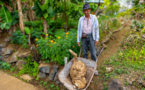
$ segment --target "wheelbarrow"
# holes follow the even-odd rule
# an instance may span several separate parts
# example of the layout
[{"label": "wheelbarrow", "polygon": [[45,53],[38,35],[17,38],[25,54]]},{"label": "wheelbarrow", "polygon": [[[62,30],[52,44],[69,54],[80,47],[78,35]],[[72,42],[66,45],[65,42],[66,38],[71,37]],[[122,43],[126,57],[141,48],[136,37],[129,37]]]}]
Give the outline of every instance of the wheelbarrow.
[{"label": "wheelbarrow", "polygon": [[[77,90],[72,83],[70,76],[69,72],[70,74],[70,69],[73,63],[73,59],[71,59],[65,66],[61,71],[58,76],[58,78],[63,85],[69,90]],[[86,66],[87,70],[86,75],[86,79],[87,83],[85,88],[83,89],[80,90],[86,90],[90,84],[91,81],[94,75],[95,69],[96,71],[97,64],[98,63],[92,60],[79,57],[78,58],[77,60],[81,60]],[[100,52],[97,59],[98,59],[100,55],[104,48],[105,47],[103,47]],[[80,52],[81,54],[81,50],[80,48]]]}]

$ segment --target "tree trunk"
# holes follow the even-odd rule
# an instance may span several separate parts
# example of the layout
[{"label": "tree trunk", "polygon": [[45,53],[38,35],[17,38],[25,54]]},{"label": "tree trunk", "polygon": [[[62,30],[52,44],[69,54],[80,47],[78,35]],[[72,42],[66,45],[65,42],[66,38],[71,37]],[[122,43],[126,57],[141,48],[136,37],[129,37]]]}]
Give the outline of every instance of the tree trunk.
[{"label": "tree trunk", "polygon": [[33,21],[35,19],[35,15],[34,12],[31,7],[33,6],[34,2],[33,2],[30,0],[29,1],[27,5],[28,8],[27,13],[27,18],[29,21]]},{"label": "tree trunk", "polygon": [[20,29],[22,33],[26,33],[24,31],[24,27],[23,16],[22,12],[21,1],[19,0],[17,0],[18,9],[19,13],[19,23]]},{"label": "tree trunk", "polygon": [[98,7],[96,11],[95,10],[95,15],[98,15],[99,14],[108,8],[108,6],[112,5],[114,0],[112,0],[110,4],[101,10],[99,8],[100,5],[98,5]]},{"label": "tree trunk", "polygon": [[47,34],[48,32],[49,25],[48,24],[46,20],[44,20],[43,23],[44,29],[44,33]]},{"label": "tree trunk", "polygon": [[65,8],[65,24],[66,22],[65,27],[67,33],[68,25],[67,19],[66,8],[66,0],[64,0]]},{"label": "tree trunk", "polygon": [[28,37],[29,42],[29,46],[31,46],[31,34],[29,34]]},{"label": "tree trunk", "polygon": [[95,15],[97,15],[100,4],[100,0],[99,1],[99,2],[96,12],[95,10]]}]

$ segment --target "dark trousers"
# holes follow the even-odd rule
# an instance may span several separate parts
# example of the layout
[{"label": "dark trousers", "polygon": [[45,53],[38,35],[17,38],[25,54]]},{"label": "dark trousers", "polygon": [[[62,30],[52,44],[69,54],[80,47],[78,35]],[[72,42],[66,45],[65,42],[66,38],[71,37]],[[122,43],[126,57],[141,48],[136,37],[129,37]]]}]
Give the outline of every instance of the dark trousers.
[{"label": "dark trousers", "polygon": [[82,42],[83,52],[83,57],[88,59],[88,48],[90,49],[91,55],[91,59],[95,61],[96,61],[96,57],[97,59],[96,54],[95,39],[94,41],[91,33],[89,34],[87,34],[87,38],[82,38]]}]

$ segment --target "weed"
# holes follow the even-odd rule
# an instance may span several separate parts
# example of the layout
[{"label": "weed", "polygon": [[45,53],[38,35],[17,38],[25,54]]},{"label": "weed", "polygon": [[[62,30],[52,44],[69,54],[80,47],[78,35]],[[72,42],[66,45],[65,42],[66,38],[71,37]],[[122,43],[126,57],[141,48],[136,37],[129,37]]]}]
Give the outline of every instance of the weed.
[{"label": "weed", "polygon": [[141,90],[145,90],[144,86],[142,89],[141,87]]},{"label": "weed", "polygon": [[25,66],[19,71],[18,75],[27,74],[25,73],[32,75],[30,76],[36,77],[37,76],[39,71],[38,68],[39,64],[34,61],[34,62],[31,61],[31,57],[29,57],[25,60],[26,64],[27,65],[23,65]]},{"label": "weed", "polygon": [[50,84],[52,85],[49,87],[54,88],[54,84]]},{"label": "weed", "polygon": [[0,69],[5,69],[9,70],[10,68],[10,64],[6,62],[0,60]]},{"label": "weed", "polygon": [[129,84],[126,80],[124,83],[125,86],[128,86]]},{"label": "weed", "polygon": [[12,41],[10,42],[17,44],[22,44],[24,48],[27,48],[28,47],[28,43],[27,45],[28,41],[27,37],[29,36],[27,36],[20,32],[22,31],[19,30],[17,31],[15,31],[12,35]]},{"label": "weed", "polygon": [[144,73],[143,79],[145,80],[145,75]]}]

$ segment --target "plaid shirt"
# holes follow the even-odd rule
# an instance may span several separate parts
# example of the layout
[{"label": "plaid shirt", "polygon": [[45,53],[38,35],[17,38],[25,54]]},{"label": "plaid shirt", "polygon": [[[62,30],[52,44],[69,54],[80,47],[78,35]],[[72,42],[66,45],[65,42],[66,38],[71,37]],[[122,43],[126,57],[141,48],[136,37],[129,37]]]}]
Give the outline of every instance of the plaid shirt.
[{"label": "plaid shirt", "polygon": [[89,34],[87,33],[92,33],[93,25],[93,21],[91,16],[91,14],[89,18],[88,21],[86,17],[84,17],[83,26],[83,33]]}]

